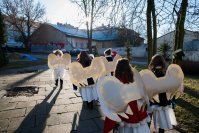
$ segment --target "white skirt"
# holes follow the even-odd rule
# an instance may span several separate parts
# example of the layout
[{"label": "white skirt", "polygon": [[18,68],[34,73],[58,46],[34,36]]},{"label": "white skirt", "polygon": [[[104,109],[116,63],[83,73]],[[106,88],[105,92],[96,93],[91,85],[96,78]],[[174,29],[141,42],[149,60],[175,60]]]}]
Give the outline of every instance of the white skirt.
[{"label": "white skirt", "polygon": [[91,102],[93,100],[97,100],[98,99],[97,92],[95,86],[92,85],[92,86],[81,87],[80,89],[80,93],[84,102],[85,101]]},{"label": "white skirt", "polygon": [[118,130],[115,130],[114,133],[150,133],[150,130],[147,122],[148,122],[150,121],[150,117],[148,117],[139,123],[135,124],[121,123],[120,122],[120,127],[119,125]]},{"label": "white skirt", "polygon": [[115,133],[150,133],[150,128],[149,130],[148,124],[143,124],[145,125],[141,125],[138,127],[127,127],[129,126],[119,127],[120,128],[116,131],[113,132]]},{"label": "white skirt", "polygon": [[177,123],[175,115],[171,105],[169,105],[165,107],[157,106],[155,105],[151,107],[153,111],[153,117],[154,125],[155,129],[159,128],[167,130],[172,129],[173,129],[173,125],[177,125]]},{"label": "white skirt", "polygon": [[63,80],[65,75],[65,69],[61,67],[57,67],[59,68],[55,68],[53,73],[53,77],[55,80],[59,78]]}]

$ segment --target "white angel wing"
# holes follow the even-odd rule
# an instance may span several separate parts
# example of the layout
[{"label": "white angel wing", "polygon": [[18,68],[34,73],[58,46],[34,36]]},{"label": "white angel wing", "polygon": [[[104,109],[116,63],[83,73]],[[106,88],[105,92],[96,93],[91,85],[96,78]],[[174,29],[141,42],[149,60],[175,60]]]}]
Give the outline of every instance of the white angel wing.
[{"label": "white angel wing", "polygon": [[128,103],[134,100],[142,99],[145,95],[144,86],[140,84],[142,83],[140,81],[138,84],[138,82],[140,78],[139,72],[138,75],[134,75],[134,82],[129,84],[124,84],[121,82],[116,78],[112,76],[106,76],[98,80],[97,89],[98,94],[99,98],[100,104],[102,103],[102,111],[107,115],[111,115],[107,113],[107,110],[109,110],[108,112],[112,114],[111,116],[106,116],[109,117],[110,119],[114,119],[114,118],[118,120],[118,118],[116,118],[114,114],[118,114],[123,115],[121,114],[127,113],[134,114],[132,113],[134,112],[130,113],[128,106],[127,107]]},{"label": "white angel wing", "polygon": [[106,70],[106,74],[108,74],[114,71],[118,60],[119,59],[123,58],[119,55],[116,55],[114,59],[113,60],[113,61],[108,62],[110,61],[106,61],[108,60],[104,57],[100,57],[103,59],[103,62],[105,66]]},{"label": "white angel wing", "polygon": [[68,69],[68,66],[71,62],[71,55],[67,53],[66,53],[64,54],[63,54],[62,58],[62,62],[66,69],[67,67]]},{"label": "white angel wing", "polygon": [[48,55],[48,65],[50,69],[53,69],[57,66],[61,66],[66,69],[67,67],[71,62],[71,58],[70,54],[67,54],[67,53],[63,55],[63,56],[59,58],[54,54],[52,54],[52,53]]},{"label": "white angel wing", "polygon": [[54,68],[56,64],[55,59],[56,59],[56,55],[51,53],[51,54],[48,55],[48,66],[50,69],[54,69]]},{"label": "white angel wing", "polygon": [[74,62],[70,64],[69,67],[69,72],[70,78],[73,84],[74,84],[79,87],[80,87],[80,83],[83,84],[84,78],[84,73],[83,69],[84,69],[80,63],[78,62]]},{"label": "white angel wing", "polygon": [[102,82],[101,84],[103,77],[102,77],[98,80],[97,84],[96,89],[97,87],[97,92],[100,104],[100,108],[102,109],[103,114],[109,118],[110,119],[114,121],[121,122],[121,120],[119,116],[118,117],[117,113],[114,112],[109,109],[104,99],[104,96],[103,98],[100,88],[101,90],[101,86]]},{"label": "white angel wing", "polygon": [[140,88],[142,88],[141,92],[142,91],[143,91],[142,94],[144,94],[143,99],[148,105],[149,103],[149,98],[147,94],[146,87],[145,89],[144,83],[140,74],[135,68],[132,68],[133,73],[135,78],[134,79],[134,80]]},{"label": "white angel wing", "polygon": [[146,89],[148,96],[151,100],[153,98],[157,99],[157,97],[155,97],[157,94],[166,92],[167,94],[167,98],[168,100],[172,98],[174,95],[178,95],[179,97],[179,92],[181,92],[181,89],[179,89],[183,83],[184,75],[181,68],[178,65],[174,64],[170,64],[168,68],[165,76],[163,77],[158,78],[149,70],[144,70],[140,71],[140,74],[144,83],[144,85]]},{"label": "white angel wing", "polygon": [[99,77],[101,77],[102,74],[103,76],[105,72],[105,68],[102,60],[101,57],[97,57],[93,59],[90,66],[83,68],[81,64],[78,62],[74,62],[69,65],[70,74],[71,80],[76,86],[80,87],[80,84],[85,85],[89,84],[87,83],[87,79],[92,77],[95,83],[96,81]]},{"label": "white angel wing", "polygon": [[103,75],[105,75],[105,70],[106,72],[105,67],[103,63],[102,57],[95,57],[92,61],[90,66],[86,68],[85,69],[87,75],[85,75],[85,78],[90,78],[91,76],[94,80],[95,81],[100,77]]}]

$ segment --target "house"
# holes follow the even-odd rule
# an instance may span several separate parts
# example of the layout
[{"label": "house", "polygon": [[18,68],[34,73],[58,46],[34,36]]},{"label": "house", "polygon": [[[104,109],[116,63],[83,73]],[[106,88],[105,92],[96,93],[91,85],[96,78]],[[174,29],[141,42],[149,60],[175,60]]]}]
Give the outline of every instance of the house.
[{"label": "house", "polygon": [[[184,55],[183,60],[195,61],[199,62],[199,31],[195,31],[185,30],[184,39],[183,50],[185,54],[185,57]],[[164,35],[157,38],[157,50],[163,43],[167,43],[170,47],[171,45],[171,51],[169,52],[171,56],[172,55],[172,51],[174,44],[174,39],[175,31],[172,31]]]},{"label": "house", "polygon": [[[65,49],[69,51],[74,48],[88,49],[87,48],[87,42],[88,42],[87,38],[87,34],[86,30],[79,29],[70,25],[57,24],[53,24],[45,23],[40,26],[31,36],[31,42],[30,40],[31,50],[33,52],[46,52],[48,53],[55,49]],[[118,39],[117,28],[112,28],[108,27],[106,28],[95,29],[93,30],[92,39],[92,47],[96,47],[99,48],[118,47],[123,45],[118,43]],[[139,37],[139,40],[138,45],[143,44],[144,40],[143,38]],[[135,34],[138,35],[140,34]]]}]

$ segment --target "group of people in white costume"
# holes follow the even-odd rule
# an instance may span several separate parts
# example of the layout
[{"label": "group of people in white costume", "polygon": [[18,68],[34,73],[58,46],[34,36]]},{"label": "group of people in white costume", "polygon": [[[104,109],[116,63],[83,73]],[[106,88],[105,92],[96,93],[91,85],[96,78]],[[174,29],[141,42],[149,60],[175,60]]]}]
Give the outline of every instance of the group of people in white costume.
[{"label": "group of people in white costume", "polygon": [[151,119],[153,119],[155,129],[157,129],[159,133],[163,133],[165,130],[169,130],[173,128],[173,125],[177,124],[174,112],[172,108],[172,99],[177,98],[183,93],[183,83],[184,75],[180,67],[176,64],[172,64],[167,67],[164,58],[158,54],[153,56],[149,65],[148,68],[139,72],[134,68],[131,65],[127,59],[113,53],[110,48],[104,51],[105,56],[93,57],[93,55],[89,55],[86,51],[83,51],[78,55],[77,60],[71,63],[71,58],[69,54],[64,54],[59,50],[54,51],[54,53],[49,55],[48,60],[48,65],[53,71],[56,88],[58,84],[58,79],[60,79],[60,87],[63,88],[63,81],[65,70],[63,69],[69,69],[69,74],[74,90],[78,90],[81,94],[83,101],[86,102],[88,108],[93,110],[94,101],[100,101],[100,107],[105,116],[104,127],[103,133],[150,133],[150,129]]}]

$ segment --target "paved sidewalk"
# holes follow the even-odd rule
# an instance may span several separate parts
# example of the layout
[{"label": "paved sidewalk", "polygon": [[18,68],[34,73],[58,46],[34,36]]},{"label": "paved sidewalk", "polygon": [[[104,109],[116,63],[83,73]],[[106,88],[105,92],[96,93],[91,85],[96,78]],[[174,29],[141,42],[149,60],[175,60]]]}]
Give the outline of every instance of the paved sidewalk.
[{"label": "paved sidewalk", "polygon": [[[67,73],[65,77],[63,90],[58,88],[53,89],[54,85],[54,81],[52,81],[51,75],[51,71],[45,66],[38,72],[20,74],[16,74],[16,71],[20,71],[18,70],[9,72],[7,76],[5,73],[0,74],[0,132],[10,133],[14,132],[27,133],[71,133],[102,133],[103,125],[103,120],[104,118],[99,108],[99,103],[96,102],[94,110],[88,110],[83,103],[79,93],[72,90],[72,86]],[[29,86],[31,85],[39,87],[39,92],[33,96],[29,97],[22,96],[14,97],[7,97],[3,96],[7,90],[13,87],[20,86]],[[177,131],[171,131],[174,133]]]},{"label": "paved sidewalk", "polygon": [[[98,110],[98,106],[97,105],[93,111],[89,110],[83,105],[82,100],[79,93],[73,91],[68,75],[66,73],[63,90],[58,88],[53,89],[54,85],[54,81],[52,81],[51,70],[42,69],[44,70],[35,73],[15,74],[11,74],[9,70],[9,75],[6,75],[5,72],[0,76],[0,113],[0,132],[22,132],[26,133],[28,132],[39,133],[43,132],[52,133],[70,133],[71,131],[75,133],[78,132],[85,133],[94,132],[92,133],[102,132],[103,124],[103,118],[101,114]],[[6,89],[18,86],[25,86],[33,85],[39,87],[39,93],[31,97],[20,96],[18,97],[1,97],[6,93]]]}]

